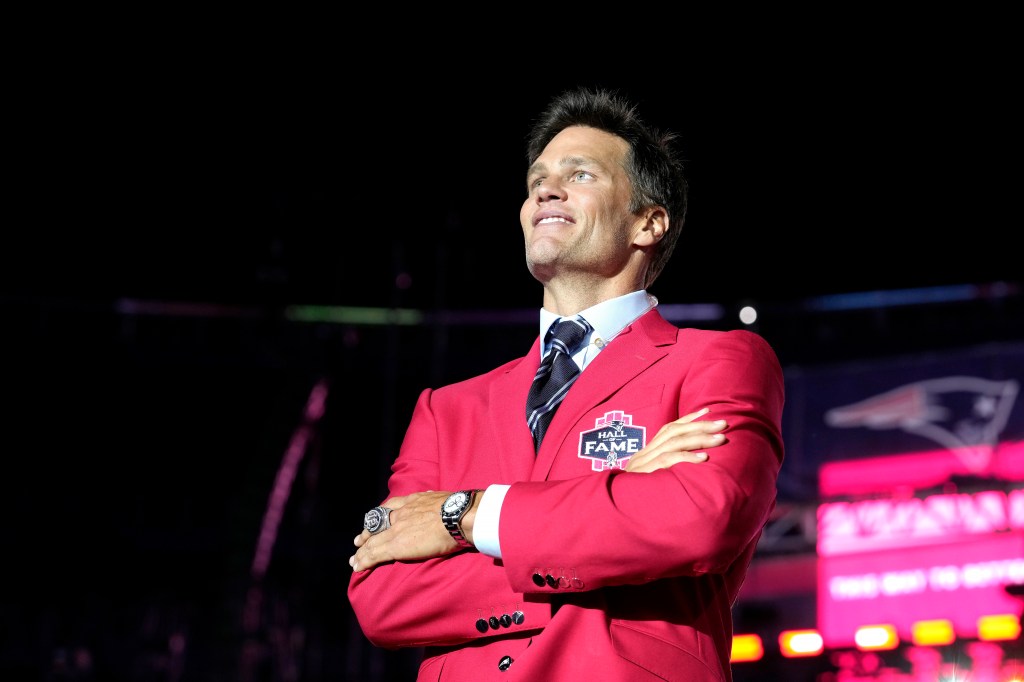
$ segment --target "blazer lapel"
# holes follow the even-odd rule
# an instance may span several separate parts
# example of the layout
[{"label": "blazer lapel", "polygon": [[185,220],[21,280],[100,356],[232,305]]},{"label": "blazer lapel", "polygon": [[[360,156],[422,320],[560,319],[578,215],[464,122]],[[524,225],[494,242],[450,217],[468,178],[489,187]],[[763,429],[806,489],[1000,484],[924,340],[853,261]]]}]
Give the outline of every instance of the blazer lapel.
[{"label": "blazer lapel", "polygon": [[540,364],[540,340],[538,336],[528,354],[512,365],[491,384],[489,398],[492,408],[490,414],[490,427],[494,436],[493,441],[494,454],[498,459],[501,472],[507,482],[530,479],[536,460],[532,435],[527,425],[526,408],[529,389]]}]

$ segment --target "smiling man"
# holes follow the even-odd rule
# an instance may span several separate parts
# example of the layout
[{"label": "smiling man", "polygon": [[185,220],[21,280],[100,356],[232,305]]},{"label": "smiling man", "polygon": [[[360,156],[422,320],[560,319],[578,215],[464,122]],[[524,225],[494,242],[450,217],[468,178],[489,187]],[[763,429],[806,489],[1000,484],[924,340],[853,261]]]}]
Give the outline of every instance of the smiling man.
[{"label": "smiling man", "polygon": [[520,212],[527,266],[544,290],[537,338],[527,354],[477,377],[421,393],[389,480],[389,497],[369,512],[355,544],[348,596],[364,633],[374,645],[386,648],[423,647],[418,680],[670,681],[730,681],[731,611],[759,538],[775,503],[776,481],[783,458],[781,419],[784,399],[782,370],[770,346],[753,332],[680,329],[662,318],[648,289],[668,262],[683,226],[687,202],[687,180],[673,148],[674,136],[646,126],[633,105],[612,91],[578,89],[558,95],[535,122],[528,141],[527,195]]}]

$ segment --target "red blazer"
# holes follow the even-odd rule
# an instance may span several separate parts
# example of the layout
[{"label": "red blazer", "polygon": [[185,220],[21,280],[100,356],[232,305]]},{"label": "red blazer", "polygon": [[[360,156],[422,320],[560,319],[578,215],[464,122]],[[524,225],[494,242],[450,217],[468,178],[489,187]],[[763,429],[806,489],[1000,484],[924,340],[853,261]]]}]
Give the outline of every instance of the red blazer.
[{"label": "red blazer", "polygon": [[[511,483],[500,518],[501,561],[472,550],[429,560],[392,563],[352,574],[347,594],[364,633],[373,644],[383,648],[426,647],[417,680],[571,682],[679,680],[724,682],[731,679],[732,608],[762,531],[775,504],[777,476],[784,456],[780,429],[785,390],[780,364],[767,342],[753,332],[680,329],[665,320],[655,308],[621,332],[582,373],[555,414],[536,456],[524,414],[527,394],[540,360],[539,337],[527,355],[482,375],[421,394],[388,483],[391,496],[427,490],[455,490]],[[664,424],[707,406],[705,419],[726,418],[728,443],[711,449],[707,463],[683,463],[652,473],[626,473],[624,459],[647,443]]]}]

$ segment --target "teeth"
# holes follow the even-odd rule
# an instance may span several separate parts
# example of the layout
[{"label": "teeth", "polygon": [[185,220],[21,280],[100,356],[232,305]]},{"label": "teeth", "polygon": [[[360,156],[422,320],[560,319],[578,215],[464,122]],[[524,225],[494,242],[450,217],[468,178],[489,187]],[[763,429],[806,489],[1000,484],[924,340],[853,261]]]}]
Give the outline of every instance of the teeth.
[{"label": "teeth", "polygon": [[559,222],[560,223],[568,223],[568,221],[563,218],[557,217],[551,217],[549,218],[545,218],[539,221],[538,224],[546,224]]}]

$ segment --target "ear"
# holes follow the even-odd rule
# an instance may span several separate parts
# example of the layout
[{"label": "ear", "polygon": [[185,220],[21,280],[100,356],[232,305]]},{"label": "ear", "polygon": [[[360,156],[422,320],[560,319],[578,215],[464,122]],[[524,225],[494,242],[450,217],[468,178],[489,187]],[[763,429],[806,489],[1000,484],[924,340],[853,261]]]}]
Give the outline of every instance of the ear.
[{"label": "ear", "polygon": [[669,218],[666,210],[659,205],[645,210],[644,216],[638,223],[638,228],[634,236],[633,245],[640,247],[650,247],[660,241],[667,233],[669,226]]}]

